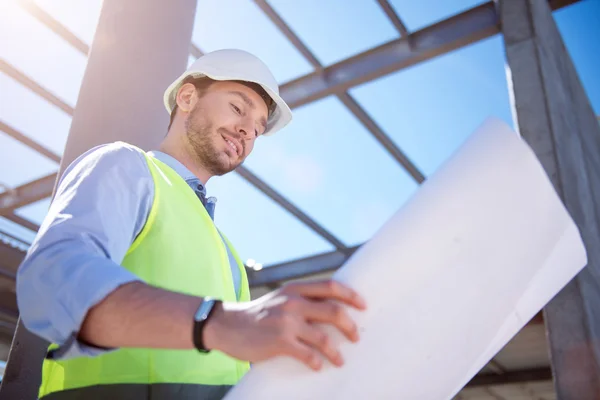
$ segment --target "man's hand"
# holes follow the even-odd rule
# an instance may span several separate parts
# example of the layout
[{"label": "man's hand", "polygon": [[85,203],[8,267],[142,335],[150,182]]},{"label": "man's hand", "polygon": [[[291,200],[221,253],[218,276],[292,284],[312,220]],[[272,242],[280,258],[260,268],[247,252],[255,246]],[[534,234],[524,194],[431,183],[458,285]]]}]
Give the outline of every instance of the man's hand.
[{"label": "man's hand", "polygon": [[366,309],[364,301],[356,292],[336,281],[330,280],[318,282],[296,283],[288,285],[251,302],[241,303],[225,303],[213,313],[204,330],[204,342],[208,348],[221,351],[235,358],[252,362],[257,362],[281,355],[292,356],[316,371],[322,367],[322,355],[338,366],[343,365],[343,360],[337,349],[333,348],[331,341],[327,334],[313,323],[331,324],[341,331],[348,339],[354,342],[359,340],[357,327],[345,310],[342,303],[360,310]]}]

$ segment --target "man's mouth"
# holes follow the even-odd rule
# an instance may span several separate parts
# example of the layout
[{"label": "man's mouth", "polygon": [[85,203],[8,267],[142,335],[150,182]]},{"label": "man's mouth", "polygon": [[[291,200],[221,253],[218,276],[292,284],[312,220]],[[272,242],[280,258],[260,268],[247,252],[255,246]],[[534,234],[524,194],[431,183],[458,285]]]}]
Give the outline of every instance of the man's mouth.
[{"label": "man's mouth", "polygon": [[224,139],[227,144],[232,150],[235,154],[239,156],[241,154],[242,146],[237,140],[227,137],[223,136]]}]

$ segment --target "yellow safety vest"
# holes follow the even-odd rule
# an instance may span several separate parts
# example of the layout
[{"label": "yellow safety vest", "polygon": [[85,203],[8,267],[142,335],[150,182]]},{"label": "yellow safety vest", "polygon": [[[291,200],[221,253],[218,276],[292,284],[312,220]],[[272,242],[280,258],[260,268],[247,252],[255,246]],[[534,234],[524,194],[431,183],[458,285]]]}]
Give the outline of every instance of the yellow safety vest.
[{"label": "yellow safety vest", "polygon": [[[153,178],[155,191],[152,207],[144,228],[130,247],[121,265],[137,275],[147,284],[195,296],[210,296],[227,301],[237,301],[227,250],[220,234],[204,207],[188,184],[170,167],[140,150],[145,156]],[[76,388],[90,388],[115,389],[104,394],[118,393],[119,387],[144,386],[156,384],[180,384],[187,389],[191,388],[197,393],[204,393],[201,389],[212,390],[211,386],[235,385],[249,369],[249,364],[234,359],[218,351],[202,354],[195,350],[173,350],[130,348],[123,348],[95,357],[83,357],[66,360],[44,360],[41,385],[39,393],[40,398],[55,393],[48,398],[76,398],[57,396],[62,391],[66,394]],[[244,266],[231,244],[223,235],[224,239],[237,262],[241,273],[240,301],[250,301],[249,288]]]}]

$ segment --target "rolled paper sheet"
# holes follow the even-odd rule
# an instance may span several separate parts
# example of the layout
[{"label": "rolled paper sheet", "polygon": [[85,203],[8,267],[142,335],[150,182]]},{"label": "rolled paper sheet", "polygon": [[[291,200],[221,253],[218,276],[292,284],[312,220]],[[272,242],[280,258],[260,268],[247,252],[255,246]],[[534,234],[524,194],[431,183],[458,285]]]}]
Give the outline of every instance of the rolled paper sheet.
[{"label": "rolled paper sheet", "polygon": [[503,122],[490,118],[429,178],[400,210],[334,274],[334,278],[354,288],[364,296],[368,305],[368,311],[348,310],[359,326],[361,337],[359,344],[351,343],[329,325],[324,327],[339,347],[346,362],[341,369],[326,362],[321,372],[315,372],[292,358],[281,357],[257,364],[227,395],[226,400],[309,399],[372,399],[437,400],[450,399],[537,313],[587,264],[586,253],[579,232],[534,154],[524,141]]}]

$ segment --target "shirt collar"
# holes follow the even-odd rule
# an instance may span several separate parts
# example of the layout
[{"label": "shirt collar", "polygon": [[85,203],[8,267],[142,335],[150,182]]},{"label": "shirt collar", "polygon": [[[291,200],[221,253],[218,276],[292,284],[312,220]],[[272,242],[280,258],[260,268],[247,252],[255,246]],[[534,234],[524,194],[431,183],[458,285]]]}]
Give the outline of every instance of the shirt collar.
[{"label": "shirt collar", "polygon": [[186,167],[179,161],[170,155],[163,152],[158,151],[154,151],[150,151],[148,154],[154,157],[168,166],[174,170],[179,175],[191,186],[195,189],[199,185],[196,189],[200,189],[206,195],[206,190],[204,184]]}]

